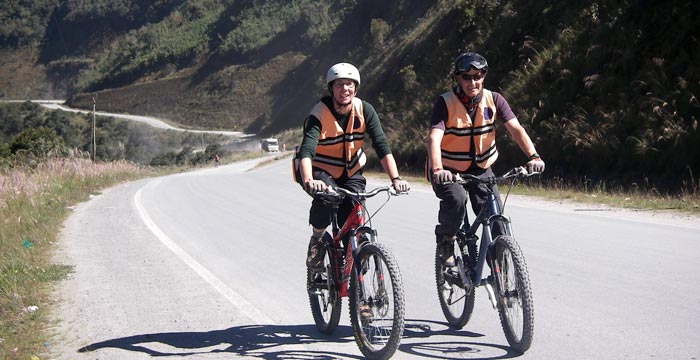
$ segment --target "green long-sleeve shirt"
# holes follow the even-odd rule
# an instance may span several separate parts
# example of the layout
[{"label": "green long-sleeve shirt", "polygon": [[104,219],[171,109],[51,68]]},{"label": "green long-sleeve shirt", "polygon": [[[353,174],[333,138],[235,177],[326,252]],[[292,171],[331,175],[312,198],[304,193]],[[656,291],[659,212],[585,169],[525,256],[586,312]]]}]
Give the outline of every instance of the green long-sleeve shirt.
[{"label": "green long-sleeve shirt", "polygon": [[[383,159],[386,155],[391,154],[391,150],[378,117],[377,112],[371,104],[363,100],[363,113],[365,121],[366,132],[369,136],[373,148],[379,159]],[[316,149],[321,128],[320,120],[313,115],[309,115],[304,122],[304,134],[300,148],[296,159],[309,158],[313,159],[316,153]],[[346,129],[349,114],[343,115],[336,113],[330,96],[324,96],[321,100],[330,110],[336,119],[341,128]]]}]

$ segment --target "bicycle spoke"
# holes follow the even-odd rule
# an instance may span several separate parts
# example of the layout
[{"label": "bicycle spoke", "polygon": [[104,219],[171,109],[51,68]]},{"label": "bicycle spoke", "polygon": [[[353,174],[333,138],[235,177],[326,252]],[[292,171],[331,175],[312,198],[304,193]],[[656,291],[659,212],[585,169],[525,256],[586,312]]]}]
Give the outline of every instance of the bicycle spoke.
[{"label": "bicycle spoke", "polygon": [[496,280],[498,307],[502,328],[511,347],[520,352],[525,352],[531,345],[534,329],[534,315],[532,298],[527,270],[523,256],[517,244],[513,238],[508,236],[502,236],[496,239],[494,266],[493,273]]},{"label": "bicycle spoke", "polygon": [[367,244],[361,251],[360,274],[353,274],[353,280],[351,284],[350,315],[357,342],[363,354],[371,358],[385,358],[391,355],[397,349],[403,329],[404,303],[400,276],[394,259],[381,244]]}]

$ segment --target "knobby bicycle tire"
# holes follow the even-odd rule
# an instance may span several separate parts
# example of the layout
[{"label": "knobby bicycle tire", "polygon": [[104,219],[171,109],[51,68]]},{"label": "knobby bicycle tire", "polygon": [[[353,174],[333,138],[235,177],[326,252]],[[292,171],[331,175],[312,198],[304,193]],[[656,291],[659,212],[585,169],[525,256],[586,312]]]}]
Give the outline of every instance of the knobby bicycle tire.
[{"label": "knobby bicycle tire", "polygon": [[528,350],[532,343],[534,332],[534,307],[530,281],[525,259],[519,246],[515,240],[509,236],[502,235],[496,238],[492,250],[493,261],[492,274],[495,284],[498,311],[502,327],[506,338],[511,347],[518,352],[523,353]]},{"label": "knobby bicycle tire", "polygon": [[338,269],[337,261],[331,254],[332,249],[328,249],[324,257],[324,264],[325,272],[317,272],[313,270],[307,269],[307,292],[309,296],[310,306],[314,321],[317,327],[322,333],[329,334],[333,333],[338,325],[341,313],[342,305],[342,300],[338,293],[338,285],[337,280],[333,275],[333,269]]},{"label": "knobby bicycle tire", "polygon": [[[370,359],[389,359],[398,348],[404,328],[405,302],[403,284],[397,263],[392,253],[382,243],[370,243],[364,245],[360,251],[359,258],[359,264],[353,272],[350,285],[350,318],[356,343],[364,356]],[[360,299],[359,285],[363,288],[364,298]]]},{"label": "knobby bicycle tire", "polygon": [[[466,289],[460,278],[457,269],[447,269],[442,266],[442,262],[439,256],[439,251],[436,247],[435,262],[435,277],[438,297],[442,311],[450,327],[457,329],[463,328],[469,321],[473,312],[475,301],[475,291],[473,285]],[[454,257],[459,262],[463,261],[461,257]],[[465,265],[457,263],[457,268],[462,267]]]}]

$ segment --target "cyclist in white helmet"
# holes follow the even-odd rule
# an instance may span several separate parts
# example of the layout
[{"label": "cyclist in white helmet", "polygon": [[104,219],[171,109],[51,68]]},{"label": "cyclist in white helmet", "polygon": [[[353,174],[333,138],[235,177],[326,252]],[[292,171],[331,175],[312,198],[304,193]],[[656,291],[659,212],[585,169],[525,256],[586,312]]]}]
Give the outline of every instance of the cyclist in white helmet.
[{"label": "cyclist in white helmet", "polygon": [[[310,194],[325,190],[329,185],[341,187],[356,192],[365,191],[366,180],[361,173],[366,161],[362,141],[368,136],[385,172],[398,192],[404,192],[410,189],[409,184],[400,177],[395,161],[374,107],[367,102],[356,97],[357,91],[361,83],[360,74],[356,67],[348,63],[337,63],[327,71],[326,80],[329,95],[322,97],[311,110],[304,123],[304,135],[295,159],[299,165],[294,174],[295,179]],[[310,268],[321,268],[324,257],[322,239],[325,230],[330,224],[331,209],[320,200],[313,200],[310,211],[309,221],[313,228],[308,250],[306,264]],[[352,208],[352,202],[348,199],[339,207],[338,218],[339,224],[343,224]]]},{"label": "cyclist in white helmet", "polygon": [[[453,73],[456,83],[452,89],[440,95],[436,99],[431,117],[429,134],[427,174],[437,197],[441,199],[435,232],[440,256],[444,266],[454,266],[453,247],[454,236],[465,218],[467,201],[471,201],[472,208],[476,214],[486,204],[487,196],[485,185],[472,183],[464,186],[453,182],[453,175],[466,173],[481,177],[494,177],[491,167],[498,157],[495,134],[496,124],[502,124],[527,158],[527,169],[530,173],[544,171],[545,165],[526,131],[521,125],[508,104],[501,94],[487,90],[483,86],[488,70],[488,63],[484,57],[474,52],[468,52],[459,55],[455,60]],[[502,231],[496,226],[493,231],[498,235]]]}]

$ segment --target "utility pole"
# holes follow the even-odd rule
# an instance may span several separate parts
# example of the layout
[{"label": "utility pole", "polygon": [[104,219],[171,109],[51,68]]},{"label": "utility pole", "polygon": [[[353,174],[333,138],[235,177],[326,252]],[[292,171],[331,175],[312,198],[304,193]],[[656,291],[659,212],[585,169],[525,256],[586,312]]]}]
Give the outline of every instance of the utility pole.
[{"label": "utility pole", "polygon": [[93,104],[92,115],[92,161],[95,162],[96,158],[96,119],[95,115],[96,107],[96,103],[95,96],[93,96],[92,99]]}]

